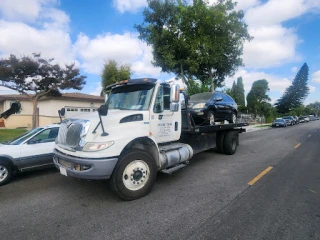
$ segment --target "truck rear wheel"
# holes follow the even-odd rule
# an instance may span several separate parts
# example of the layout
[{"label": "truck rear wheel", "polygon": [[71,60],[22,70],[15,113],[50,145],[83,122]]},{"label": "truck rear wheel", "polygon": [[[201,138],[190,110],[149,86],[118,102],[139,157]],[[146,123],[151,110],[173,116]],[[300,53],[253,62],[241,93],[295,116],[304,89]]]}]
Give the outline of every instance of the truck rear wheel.
[{"label": "truck rear wheel", "polygon": [[125,153],[121,156],[117,165],[116,166],[109,182],[111,187],[112,191],[122,199],[127,201],[137,199],[142,197],[148,194],[151,190],[154,184],[156,178],[157,170],[156,164],[154,160],[151,155],[147,152],[143,150],[138,149],[134,149]]},{"label": "truck rear wheel", "polygon": [[226,133],[224,137],[224,153],[228,155],[233,155],[236,151],[238,143],[238,133],[235,131],[230,131]]},{"label": "truck rear wheel", "polygon": [[13,176],[13,169],[11,165],[9,163],[2,160],[0,160],[0,186],[9,183]]},{"label": "truck rear wheel", "polygon": [[222,132],[217,132],[216,141],[216,147],[219,153],[224,153],[224,142],[225,132],[221,131]]}]

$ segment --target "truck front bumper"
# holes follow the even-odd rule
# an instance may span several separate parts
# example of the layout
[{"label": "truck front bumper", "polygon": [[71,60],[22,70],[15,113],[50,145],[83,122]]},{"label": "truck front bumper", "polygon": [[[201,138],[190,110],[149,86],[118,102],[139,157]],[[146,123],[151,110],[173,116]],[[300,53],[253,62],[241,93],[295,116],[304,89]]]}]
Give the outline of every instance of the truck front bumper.
[{"label": "truck front bumper", "polygon": [[118,159],[117,157],[107,158],[101,158],[97,159],[93,158],[92,159],[75,157],[68,155],[63,154],[55,149],[54,151],[54,155],[53,159],[55,166],[59,169],[61,174],[78,178],[85,179],[109,179],[113,171],[113,170],[117,163]]}]

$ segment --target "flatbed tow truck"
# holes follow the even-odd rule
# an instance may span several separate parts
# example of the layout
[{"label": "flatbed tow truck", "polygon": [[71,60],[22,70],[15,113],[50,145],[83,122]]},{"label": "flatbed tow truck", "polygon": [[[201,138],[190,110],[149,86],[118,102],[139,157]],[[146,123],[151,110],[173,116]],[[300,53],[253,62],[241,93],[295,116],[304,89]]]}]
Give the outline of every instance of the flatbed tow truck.
[{"label": "flatbed tow truck", "polygon": [[109,184],[113,192],[124,200],[132,200],[143,197],[150,192],[154,184],[158,171],[170,174],[186,166],[193,155],[216,147],[219,152],[231,155],[235,153],[239,142],[239,134],[246,131],[243,127],[249,124],[241,123],[206,125],[196,125],[193,120],[188,107],[188,98],[185,92],[181,91],[179,85],[174,83],[164,83],[151,78],[143,79],[132,79],[116,83],[107,87],[111,92],[106,103],[99,108],[98,113],[93,113],[81,115],[76,118],[66,119],[60,124],[60,130],[56,141],[54,153],[54,162],[61,174],[82,179],[109,179]]}]

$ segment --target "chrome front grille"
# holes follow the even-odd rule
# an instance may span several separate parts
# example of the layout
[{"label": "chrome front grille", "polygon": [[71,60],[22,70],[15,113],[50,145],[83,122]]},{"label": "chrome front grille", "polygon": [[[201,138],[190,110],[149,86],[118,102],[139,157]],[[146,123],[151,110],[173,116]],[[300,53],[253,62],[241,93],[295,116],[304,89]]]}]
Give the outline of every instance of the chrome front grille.
[{"label": "chrome front grille", "polygon": [[82,120],[66,119],[68,120],[64,120],[60,125],[60,128],[57,140],[57,144],[71,148],[73,148],[78,147],[80,143],[82,137],[84,137],[87,132],[88,128],[87,126],[88,121]]}]

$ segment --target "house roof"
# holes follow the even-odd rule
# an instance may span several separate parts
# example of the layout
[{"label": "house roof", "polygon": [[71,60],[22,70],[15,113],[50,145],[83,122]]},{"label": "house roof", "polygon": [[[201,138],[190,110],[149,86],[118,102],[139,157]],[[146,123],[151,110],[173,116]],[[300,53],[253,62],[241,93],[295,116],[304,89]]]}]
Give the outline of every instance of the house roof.
[{"label": "house roof", "polygon": [[[39,100],[40,101],[52,99],[61,100],[73,100],[77,101],[94,102],[104,102],[104,97],[102,97],[98,96],[74,92],[76,93],[63,93],[61,97],[49,96],[44,97]],[[25,95],[14,94],[10,94],[8,95],[0,95],[0,102],[7,100],[20,100],[20,101],[24,100],[28,101],[30,99]]]}]

